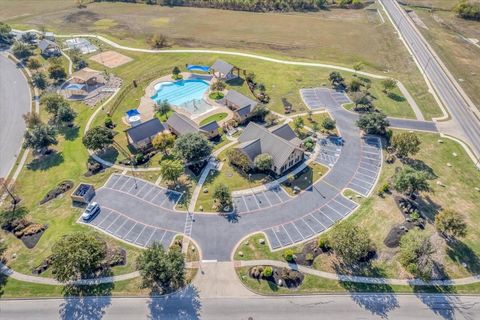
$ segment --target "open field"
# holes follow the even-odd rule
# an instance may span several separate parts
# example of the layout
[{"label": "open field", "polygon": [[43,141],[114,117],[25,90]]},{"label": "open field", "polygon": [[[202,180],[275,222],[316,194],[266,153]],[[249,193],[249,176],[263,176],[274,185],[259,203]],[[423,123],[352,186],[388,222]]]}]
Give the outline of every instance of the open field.
[{"label": "open field", "polygon": [[[208,9],[152,6],[137,4],[115,3],[92,3],[85,9],[70,8],[23,18],[5,19],[14,26],[24,28],[43,26],[56,32],[66,33],[70,32],[79,33],[89,32],[102,34],[122,44],[140,47],[148,47],[145,40],[153,33],[163,33],[169,37],[171,48],[184,47],[214,49],[238,49],[243,51],[263,53],[278,57],[288,56],[303,60],[313,60],[351,67],[355,62],[362,61],[365,65],[365,70],[390,75],[401,80],[407,87],[418,101],[427,118],[440,115],[440,111],[428,91],[423,79],[403,45],[399,40],[390,24],[378,25],[378,19],[370,19],[371,12],[363,10],[342,10],[336,9],[313,13],[292,13],[288,14],[270,13],[265,14]],[[308,24],[308,28],[298,27]],[[45,7],[43,12],[49,11]]]},{"label": "open field", "polygon": [[[428,28],[428,30],[424,28],[419,29],[462,87],[478,108],[480,108],[480,42],[476,46],[467,39],[473,39],[480,40],[480,22],[467,20],[457,17],[454,12],[446,11],[437,11],[431,12],[427,9],[415,8],[413,9]],[[440,3],[433,2],[433,6],[441,5],[443,7],[453,6],[457,1],[440,1]],[[416,2],[427,4],[430,6],[430,2],[417,0]]]},{"label": "open field", "polygon": [[[446,276],[452,278],[458,278],[480,273],[480,235],[476,231],[480,225],[480,218],[477,213],[480,209],[480,203],[476,200],[480,193],[473,188],[480,185],[480,176],[460,145],[447,139],[442,143],[438,143],[439,135],[422,133],[418,135],[422,142],[421,150],[414,158],[432,174],[430,185],[434,191],[424,196],[422,206],[423,212],[428,222],[424,232],[428,233],[437,250],[435,259],[443,268]],[[354,224],[365,228],[373,241],[377,251],[377,257],[372,263],[376,271],[369,276],[382,276],[400,278],[406,278],[410,276],[399,263],[397,254],[398,249],[387,248],[383,242],[393,225],[403,221],[403,217],[398,209],[391,195],[377,196],[375,189],[374,195],[367,199],[353,199],[360,200],[361,206],[348,220]],[[435,213],[442,208],[452,208],[464,216],[468,225],[467,236],[461,239],[455,244],[450,246],[436,233],[432,223]],[[240,257],[237,252],[234,258],[239,260],[262,259],[274,259],[283,260],[281,251],[270,252],[266,245],[260,245],[258,239],[264,235],[254,235],[248,246],[242,244],[238,249],[244,253],[244,257]],[[314,267],[320,270],[335,272],[331,263],[336,261],[334,255],[321,254],[314,262]],[[393,164],[384,164],[377,189],[389,180],[399,165],[398,161]],[[297,252],[301,252],[302,245],[293,248]],[[436,181],[441,181],[445,186],[438,185]],[[334,226],[327,234],[336,230]],[[446,163],[452,164],[450,168]],[[457,154],[456,158],[453,153]]]}]

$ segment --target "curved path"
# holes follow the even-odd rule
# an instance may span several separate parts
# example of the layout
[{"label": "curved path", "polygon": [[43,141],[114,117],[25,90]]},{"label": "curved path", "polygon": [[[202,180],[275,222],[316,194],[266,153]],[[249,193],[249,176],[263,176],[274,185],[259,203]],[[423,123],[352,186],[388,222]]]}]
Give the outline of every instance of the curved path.
[{"label": "curved path", "polygon": [[[331,166],[331,170],[309,189],[293,198],[282,194],[273,194],[275,190],[242,196],[245,206],[237,199],[237,212],[223,215],[195,214],[191,236],[199,244],[204,260],[230,261],[232,252],[239,241],[248,235],[257,232],[264,232],[272,249],[280,248],[311,239],[354,211],[357,205],[342,195],[342,191],[347,188],[365,196],[369,194],[373,188],[380,170],[381,162],[380,142],[376,137],[361,137],[359,130],[355,125],[357,115],[342,108],[338,100],[322,100],[325,106],[337,123],[337,128],[342,136],[341,140],[321,146],[325,153],[325,157],[316,160]],[[95,199],[103,209],[89,224],[124,241],[143,247],[156,240],[167,244],[176,233],[183,233],[185,227],[186,213],[175,211],[174,207],[181,195],[144,181],[121,175],[113,175],[106,185],[98,190]],[[433,125],[432,132],[435,128],[434,123],[402,120],[398,125],[410,129]]]},{"label": "curved path", "polygon": [[31,107],[31,98],[30,89],[27,81],[22,72],[13,61],[12,61],[0,53],[0,123],[0,178],[7,177],[14,163],[21,148],[25,126],[22,115],[30,111]]}]

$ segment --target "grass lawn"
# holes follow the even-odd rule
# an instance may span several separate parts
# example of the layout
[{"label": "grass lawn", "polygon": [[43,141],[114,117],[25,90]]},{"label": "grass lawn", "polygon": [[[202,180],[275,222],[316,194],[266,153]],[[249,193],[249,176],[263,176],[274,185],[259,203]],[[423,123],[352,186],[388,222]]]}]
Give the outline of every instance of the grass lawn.
[{"label": "grass lawn", "polygon": [[207,124],[211,122],[216,121],[218,122],[222,120],[227,117],[228,114],[223,112],[221,113],[217,113],[210,116],[204,119],[200,122],[200,126]]},{"label": "grass lawn", "polygon": [[477,294],[480,290],[480,283],[468,285],[450,286],[429,286],[423,287],[419,286],[415,287],[402,285],[376,285],[347,282],[342,282],[306,274],[302,285],[296,289],[288,289],[284,287],[279,287],[274,283],[264,280],[260,280],[254,279],[248,276],[249,267],[236,268],[236,272],[242,282],[246,287],[255,292],[261,294],[280,294],[295,295],[319,293],[346,293],[350,292],[393,293],[434,293],[457,294]]},{"label": "grass lawn", "polygon": [[[93,184],[99,188],[114,170],[108,169],[101,173],[90,177],[85,177],[86,163],[89,156],[81,141],[80,133],[93,110],[78,103],[71,103],[78,115],[76,121],[78,128],[73,128],[61,130],[62,134],[58,136],[59,144],[53,148],[55,152],[41,159],[36,159],[30,154],[27,159],[26,165],[22,170],[15,184],[15,191],[22,200],[21,204],[28,212],[28,217],[31,221],[48,225],[47,229],[36,246],[32,249],[27,249],[22,242],[10,234],[0,231],[9,248],[6,254],[8,265],[17,271],[27,274],[31,274],[32,269],[38,266],[50,253],[52,245],[62,236],[73,232],[93,232],[111,244],[122,247],[127,250],[127,265],[112,268],[113,274],[120,274],[135,270],[135,260],[140,250],[137,248],[118,241],[89,227],[75,223],[83,210],[71,206],[70,192],[42,205],[38,204],[48,191],[56,187],[58,183],[67,180],[73,181],[76,185],[80,182],[85,182]],[[43,276],[51,276],[51,272],[47,271]],[[41,115],[45,120],[46,116],[42,111]],[[15,252],[16,258],[11,258]]]},{"label": "grass lawn", "polygon": [[[443,143],[438,143],[439,136],[435,134],[423,133],[417,133],[422,143],[420,152],[414,157],[418,164],[428,169],[436,177],[429,183],[434,191],[423,196],[422,209],[427,217],[428,222],[424,231],[429,235],[436,248],[435,260],[443,267],[447,276],[451,278],[466,277],[480,272],[480,235],[477,231],[480,225],[480,218],[477,214],[480,210],[480,204],[477,200],[480,193],[473,188],[480,185],[480,176],[463,149],[458,143],[448,139],[442,139]],[[400,164],[398,160],[395,164],[384,164],[377,188],[370,198],[357,198],[352,191],[345,191],[346,196],[351,195],[353,200],[359,202],[362,206],[347,220],[368,230],[370,236],[376,248],[378,257],[373,260],[372,264],[377,273],[388,277],[403,278],[411,277],[398,262],[398,249],[385,247],[383,241],[393,225],[403,221],[403,217],[396,207],[392,196],[386,194],[383,198],[376,195],[377,189],[389,180]],[[441,208],[451,208],[464,215],[468,225],[467,236],[450,247],[438,236],[431,222],[435,213]],[[266,236],[256,235],[249,239],[249,245],[242,244],[237,250],[234,259],[282,259],[282,251],[270,252],[267,245],[260,245],[255,239]],[[314,267],[321,270],[333,272],[332,264],[335,260],[334,255],[322,254],[315,260]],[[292,248],[297,252],[301,251],[302,245]],[[241,258],[237,251],[242,251],[245,255]],[[336,231],[334,226],[327,234]],[[436,181],[440,181],[445,187],[438,185]],[[446,163],[452,164],[450,168]]]},{"label": "grass lawn", "polygon": [[218,100],[223,98],[224,96],[225,95],[221,92],[213,92],[209,94],[209,98],[214,100]]},{"label": "grass lawn", "polygon": [[284,182],[282,186],[291,196],[295,195],[294,189],[298,188],[302,191],[307,189],[315,182],[323,176],[328,170],[328,168],[322,165],[315,162],[311,162],[306,168],[296,175],[294,180],[290,183]]},{"label": "grass lawn", "polygon": [[[227,149],[221,152],[218,158],[223,161],[223,165],[220,171],[211,171],[205,182],[199,195],[195,207],[195,211],[200,211],[200,206],[202,206],[204,211],[212,211],[212,207],[214,203],[212,196],[216,186],[222,183],[229,187],[231,191],[246,189],[255,187],[267,183],[270,179],[269,175],[258,173],[260,174],[252,174],[250,178],[245,174],[241,172],[229,164],[226,158]],[[202,192],[205,187],[208,191],[208,193]]]}]

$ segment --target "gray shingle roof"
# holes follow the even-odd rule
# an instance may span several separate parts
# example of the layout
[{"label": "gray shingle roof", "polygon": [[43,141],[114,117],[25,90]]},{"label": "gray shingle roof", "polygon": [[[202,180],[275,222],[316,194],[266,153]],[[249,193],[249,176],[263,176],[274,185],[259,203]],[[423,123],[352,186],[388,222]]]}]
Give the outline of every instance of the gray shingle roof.
[{"label": "gray shingle roof", "polygon": [[194,133],[199,132],[199,129],[196,123],[190,119],[186,116],[178,113],[173,113],[168,119],[166,123],[177,132],[181,135],[189,133]]},{"label": "gray shingle roof", "polygon": [[210,68],[216,72],[219,72],[225,75],[230,73],[232,71],[233,67],[234,66],[224,61],[219,59],[220,60],[216,60],[216,62]]},{"label": "gray shingle roof", "polygon": [[131,139],[134,144],[145,139],[150,138],[164,131],[165,129],[164,125],[156,118],[152,118],[154,119],[149,120],[138,125],[130,128],[126,130],[128,135]]},{"label": "gray shingle roof", "polygon": [[250,122],[238,139],[240,143],[237,147],[243,151],[252,160],[261,153],[267,153],[271,155],[275,166],[279,168],[284,165],[288,158],[294,150],[299,149],[296,145],[269,131],[265,128],[253,122]]},{"label": "gray shingle roof", "polygon": [[229,90],[224,98],[226,100],[227,100],[241,108],[248,106],[250,106],[252,110],[258,103],[258,102],[234,90]]},{"label": "gray shingle roof", "polygon": [[53,47],[59,48],[57,44],[56,43],[46,39],[42,39],[38,45],[39,48],[42,52],[50,46],[55,46]]},{"label": "gray shingle roof", "polygon": [[292,129],[287,123],[283,124],[280,124],[274,127],[270,128],[270,130],[269,131],[278,136],[293,143],[295,146],[299,146],[303,143],[302,142],[297,136]]},{"label": "gray shingle roof", "polygon": [[201,130],[209,132],[213,131],[218,129],[219,127],[218,123],[216,121],[212,121],[200,127],[200,131]]}]

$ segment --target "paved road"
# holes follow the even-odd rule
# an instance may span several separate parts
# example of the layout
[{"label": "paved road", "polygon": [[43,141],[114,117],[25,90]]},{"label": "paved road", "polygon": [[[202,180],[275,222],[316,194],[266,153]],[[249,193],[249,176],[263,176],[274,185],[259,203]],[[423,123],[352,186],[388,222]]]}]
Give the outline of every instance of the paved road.
[{"label": "paved road", "polygon": [[31,300],[0,300],[0,319],[21,319],[25,320],[38,319],[155,319],[274,319],[386,319],[480,319],[480,305],[478,296],[407,295],[377,294],[336,295],[289,297],[248,297],[200,299],[196,290],[190,287],[185,293],[157,299],[145,298],[112,298],[108,297],[90,298]]},{"label": "paved road", "polygon": [[380,0],[393,22],[400,31],[401,34],[427,78],[428,78],[436,93],[442,102],[447,108],[453,119],[457,123],[458,130],[462,132],[476,155],[480,157],[480,121],[473,111],[475,107],[471,102],[453,77],[449,73],[447,69],[442,67],[444,65],[428,44],[406,13],[395,0]]},{"label": "paved road", "polygon": [[5,177],[13,165],[20,149],[24,133],[25,127],[22,115],[29,111],[31,105],[29,87],[26,80],[21,72],[12,61],[0,54],[0,147],[0,178]]}]

